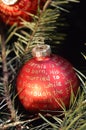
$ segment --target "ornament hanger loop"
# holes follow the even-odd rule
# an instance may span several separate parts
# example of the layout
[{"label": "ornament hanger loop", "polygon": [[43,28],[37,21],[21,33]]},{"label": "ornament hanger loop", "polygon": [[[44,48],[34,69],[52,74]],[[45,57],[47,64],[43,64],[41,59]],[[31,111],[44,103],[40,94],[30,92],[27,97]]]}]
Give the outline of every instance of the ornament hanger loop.
[{"label": "ornament hanger loop", "polygon": [[41,57],[50,56],[51,52],[51,50],[50,45],[43,44],[45,45],[38,45],[32,49],[32,55],[35,57]]},{"label": "ornament hanger loop", "polygon": [[2,0],[3,3],[7,5],[11,5],[15,4],[18,0]]}]

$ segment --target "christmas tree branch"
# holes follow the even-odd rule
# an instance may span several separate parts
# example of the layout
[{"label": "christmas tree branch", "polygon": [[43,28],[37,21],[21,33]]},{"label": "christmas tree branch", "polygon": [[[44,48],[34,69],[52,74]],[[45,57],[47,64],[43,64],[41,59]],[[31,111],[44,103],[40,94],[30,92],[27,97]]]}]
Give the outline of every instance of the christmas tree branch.
[{"label": "christmas tree branch", "polygon": [[[40,13],[36,24],[35,25],[34,30],[31,35],[29,39],[30,39],[29,42],[31,43],[33,39],[33,38],[35,35],[40,25],[41,18],[43,13],[47,8],[51,2],[53,0],[47,0],[44,6],[42,11],[38,12]],[[29,47],[29,43],[26,47],[25,51],[26,51],[27,54]]]},{"label": "christmas tree branch", "polygon": [[7,105],[7,107],[10,113],[10,120],[12,121],[16,121],[17,119],[16,112],[12,103],[10,95],[10,92],[8,80],[9,74],[8,75],[7,61],[6,50],[5,39],[3,30],[4,30],[2,27],[1,32],[1,48],[2,52],[1,50],[2,54],[1,52],[2,62],[3,76],[3,81],[4,93],[4,97],[3,97],[5,101],[6,101],[5,106]]},{"label": "christmas tree branch", "polygon": [[47,0],[47,1],[44,6],[43,9],[43,11],[45,11],[52,1],[53,0]]},{"label": "christmas tree branch", "polygon": [[8,81],[8,72],[7,68],[6,55],[6,51],[5,46],[4,35],[2,31],[2,38],[1,36],[2,40],[1,46],[2,52],[2,59],[3,67],[2,65],[3,69],[3,83],[5,96],[9,110],[10,110],[12,119],[14,119],[14,112],[11,102],[9,95]]},{"label": "christmas tree branch", "polygon": [[[36,44],[44,44],[44,42],[48,40],[49,41],[55,44],[59,44],[61,40],[62,42],[65,36],[65,34],[61,33],[55,29],[57,28],[57,20],[60,15],[59,9],[55,8],[52,4],[52,0],[47,0],[42,10],[40,8],[38,11],[37,17],[33,17],[34,21],[32,22],[31,23],[24,20],[22,20],[23,28],[20,30],[19,31],[17,30],[15,34],[18,38],[17,43],[14,44],[14,46],[15,54],[20,58],[22,56],[26,57],[26,56]],[[58,24],[58,26],[63,26],[63,23],[61,24],[62,23]],[[57,5],[58,2],[59,1],[55,1]],[[49,6],[49,5],[53,8],[48,8]],[[23,30],[26,28],[27,28],[27,31]]]},{"label": "christmas tree branch", "polygon": [[[17,32],[16,30],[15,34],[18,38],[17,42],[14,45],[15,54],[20,58],[22,56],[26,57],[27,54],[31,52],[31,49],[37,44],[42,44],[47,41],[48,41],[48,43],[52,45],[54,48],[55,44],[59,44],[62,43],[62,42],[66,36],[66,34],[64,32],[65,25],[66,25],[67,28],[67,24],[65,24],[65,20],[66,19],[64,19],[59,16],[61,16],[60,14],[61,12],[60,7],[63,8],[64,13],[67,13],[66,9],[65,9],[62,7],[61,6],[69,3],[69,1],[62,0],[62,1],[57,0],[51,1],[53,0],[47,0],[42,10],[40,9],[38,9],[38,11],[37,16],[31,16],[33,17],[33,21],[32,22],[28,22],[23,19],[21,19],[22,21],[22,25],[23,25],[19,31],[17,28]],[[61,27],[63,31],[63,34],[60,30]],[[60,21],[59,19],[60,18]]]},{"label": "christmas tree branch", "polygon": [[0,130],[2,130],[6,129],[10,127],[17,127],[18,128],[18,126],[22,125],[21,129],[16,129],[18,130],[21,130],[25,127],[27,126],[22,126],[26,123],[31,123],[41,118],[38,116],[36,117],[35,117],[32,119],[30,119],[22,121],[17,121],[11,122],[9,119],[7,122],[0,124]]}]

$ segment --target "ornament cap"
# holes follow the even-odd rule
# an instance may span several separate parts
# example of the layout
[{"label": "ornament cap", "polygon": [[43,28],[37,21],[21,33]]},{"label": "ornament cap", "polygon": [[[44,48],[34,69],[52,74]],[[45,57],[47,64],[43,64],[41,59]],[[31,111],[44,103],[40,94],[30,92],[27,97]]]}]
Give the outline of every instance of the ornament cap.
[{"label": "ornament cap", "polygon": [[50,56],[51,52],[51,50],[50,45],[42,44],[44,45],[38,45],[32,49],[32,53],[33,57],[38,57],[36,58],[43,57]]},{"label": "ornament cap", "polygon": [[13,5],[19,0],[2,0],[3,3],[7,5]]}]

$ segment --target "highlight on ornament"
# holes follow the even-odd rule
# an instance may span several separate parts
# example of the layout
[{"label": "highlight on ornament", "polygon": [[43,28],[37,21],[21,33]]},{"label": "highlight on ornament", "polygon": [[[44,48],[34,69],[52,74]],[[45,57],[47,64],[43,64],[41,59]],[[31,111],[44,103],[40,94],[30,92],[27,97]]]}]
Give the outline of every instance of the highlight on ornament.
[{"label": "highlight on ornament", "polygon": [[74,70],[72,65],[67,60],[62,57],[58,55],[54,54],[51,53],[51,49],[49,45],[43,44],[45,45],[37,45],[34,49],[33,47],[32,52],[33,58],[27,61],[21,68],[18,74],[16,81],[16,85],[19,99],[22,104],[26,110],[31,111],[37,112],[44,111],[55,111],[62,110],[63,105],[64,106],[69,109],[71,97],[71,90],[75,96],[76,96],[78,88],[79,88],[79,80]]},{"label": "highlight on ornament", "polygon": [[16,24],[21,25],[21,21],[20,17],[21,18],[25,20],[31,22],[33,18],[32,17],[30,14],[36,15],[37,14],[38,6],[42,9],[44,4],[45,4],[46,0],[41,0],[39,4],[39,0],[0,0],[0,20],[3,20],[1,21],[8,25],[13,25],[14,23],[18,23]]},{"label": "highlight on ornament", "polygon": [[3,3],[7,5],[11,5],[15,4],[18,0],[2,0]]}]

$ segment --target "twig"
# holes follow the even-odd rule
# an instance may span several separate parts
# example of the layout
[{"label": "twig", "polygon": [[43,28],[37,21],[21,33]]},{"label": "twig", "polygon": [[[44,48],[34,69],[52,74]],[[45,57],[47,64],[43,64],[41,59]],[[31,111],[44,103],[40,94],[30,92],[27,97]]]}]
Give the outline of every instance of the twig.
[{"label": "twig", "polygon": [[16,114],[16,112],[12,103],[10,96],[9,88],[8,77],[8,73],[7,62],[6,49],[5,40],[4,33],[3,29],[4,31],[4,27],[2,25],[0,29],[2,30],[0,30],[1,36],[1,50],[2,50],[1,54],[2,58],[2,62],[3,76],[3,83],[4,91],[4,95],[6,102],[8,110],[9,109],[11,121],[15,121],[18,120]]},{"label": "twig", "polygon": [[[35,117],[35,118],[23,121],[19,121],[11,122],[5,124],[1,124],[0,126],[0,130],[3,130],[13,126],[13,127],[21,125],[25,123],[30,123],[38,119],[39,119],[39,117]],[[22,127],[23,129],[23,126]],[[18,130],[18,129],[17,128],[17,130]],[[19,128],[19,130],[20,130],[20,129]]]},{"label": "twig", "polygon": [[[40,25],[40,21],[43,13],[47,8],[52,1],[53,0],[47,0],[44,6],[42,11],[40,11],[40,14],[37,22],[34,28],[34,30],[31,35],[30,37],[30,41],[28,42],[32,42],[33,38],[34,37],[36,32]],[[28,52],[29,46],[28,47],[29,43],[26,47],[25,50],[26,54]]]},{"label": "twig", "polygon": [[[8,128],[11,127],[20,126],[18,125],[25,123],[22,121],[16,121],[18,122],[14,122],[6,124],[1,124],[0,126],[0,130],[3,130]],[[19,130],[21,129],[16,129]]]},{"label": "twig", "polygon": [[52,1],[53,0],[47,0],[47,1],[44,6],[43,9],[43,11],[45,11]]}]

